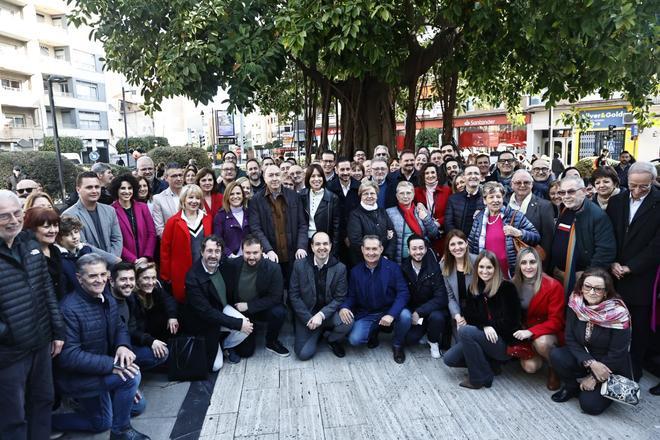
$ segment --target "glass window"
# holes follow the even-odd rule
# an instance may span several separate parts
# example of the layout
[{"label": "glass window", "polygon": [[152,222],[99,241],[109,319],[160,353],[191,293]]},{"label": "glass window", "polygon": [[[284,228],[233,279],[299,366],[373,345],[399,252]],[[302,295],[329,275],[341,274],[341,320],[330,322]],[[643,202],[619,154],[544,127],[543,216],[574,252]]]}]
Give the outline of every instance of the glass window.
[{"label": "glass window", "polygon": [[42,56],[50,57],[50,48],[46,46],[41,45],[40,48],[40,52]]},{"label": "glass window", "polygon": [[66,26],[65,21],[63,16],[54,16],[51,18],[52,24],[53,26],[62,28],[66,28]]},{"label": "glass window", "polygon": [[95,83],[79,82],[76,85],[77,97],[81,99],[90,100],[98,100],[98,87]]},{"label": "glass window", "polygon": [[65,48],[55,48],[54,51],[54,57],[55,59],[65,61],[66,59],[66,52]]},{"label": "glass window", "polygon": [[45,16],[43,14],[37,13],[36,14],[36,18],[38,23],[44,23],[45,21]]},{"label": "glass window", "polygon": [[85,70],[96,71],[96,62],[94,54],[76,50],[74,52],[76,66],[77,65]]},{"label": "glass window", "polygon": [[22,81],[11,79],[2,79],[2,85],[3,89],[10,91],[13,91],[20,92],[22,88]]},{"label": "glass window", "polygon": [[0,54],[10,55],[14,55],[25,52],[25,44],[16,40],[0,38]]},{"label": "glass window", "polygon": [[85,112],[81,111],[80,113],[79,111],[80,128],[87,129],[101,129],[100,118],[100,114],[93,112]]},{"label": "glass window", "polygon": [[60,113],[63,128],[75,128],[75,121],[73,111],[69,110],[62,110]]},{"label": "glass window", "polygon": [[21,114],[5,114],[6,119],[10,120],[9,121],[9,125],[14,128],[25,128],[26,126],[26,119],[25,115]]},{"label": "glass window", "polygon": [[13,18],[21,17],[21,8],[18,6],[10,4],[4,2],[0,2],[0,17],[4,17]]}]

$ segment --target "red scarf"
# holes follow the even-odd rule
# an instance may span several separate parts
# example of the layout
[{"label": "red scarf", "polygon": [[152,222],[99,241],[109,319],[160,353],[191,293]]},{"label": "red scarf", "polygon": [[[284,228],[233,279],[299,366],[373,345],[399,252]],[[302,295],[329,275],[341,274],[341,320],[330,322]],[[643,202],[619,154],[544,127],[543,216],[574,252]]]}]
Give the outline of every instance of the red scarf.
[{"label": "red scarf", "polygon": [[422,230],[415,216],[415,208],[412,203],[408,209],[403,205],[399,203],[399,208],[403,215],[403,217],[406,223],[413,232],[414,233],[420,236],[423,236]]}]

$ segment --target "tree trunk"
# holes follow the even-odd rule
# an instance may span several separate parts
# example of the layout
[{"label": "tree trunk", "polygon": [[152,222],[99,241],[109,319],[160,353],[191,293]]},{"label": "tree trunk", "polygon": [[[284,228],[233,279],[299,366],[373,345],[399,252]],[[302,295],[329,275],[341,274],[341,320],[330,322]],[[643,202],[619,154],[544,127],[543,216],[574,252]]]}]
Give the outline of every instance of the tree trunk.
[{"label": "tree trunk", "polygon": [[406,107],[405,134],[404,149],[415,151],[416,120],[418,97],[417,92],[418,78],[416,76],[407,84],[408,96]]},{"label": "tree trunk", "polygon": [[306,94],[305,97],[305,150],[306,162],[309,163],[309,162],[313,148],[313,143],[315,135],[316,114],[318,91],[318,87],[312,79],[305,76],[304,82]]},{"label": "tree trunk", "polygon": [[[321,86],[322,104],[321,111],[322,115],[321,128],[321,137],[318,150],[321,151],[328,149],[329,116],[331,100],[330,85],[328,81],[327,83]],[[308,162],[310,159],[308,157]]]},{"label": "tree trunk", "polygon": [[455,71],[442,82],[442,108],[443,120],[442,143],[443,144],[451,143],[453,136],[453,123],[456,106],[458,81],[459,72]]}]

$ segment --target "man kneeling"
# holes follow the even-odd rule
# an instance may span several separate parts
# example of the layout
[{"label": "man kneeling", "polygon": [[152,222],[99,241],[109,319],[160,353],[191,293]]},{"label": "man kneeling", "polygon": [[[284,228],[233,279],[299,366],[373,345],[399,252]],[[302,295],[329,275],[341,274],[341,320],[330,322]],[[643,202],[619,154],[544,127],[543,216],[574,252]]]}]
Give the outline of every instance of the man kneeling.
[{"label": "man kneeling", "polygon": [[295,262],[290,282],[289,293],[290,302],[295,313],[295,336],[294,351],[300,360],[310,360],[316,352],[318,341],[324,330],[331,330],[327,341],[336,357],[345,357],[345,352],[341,342],[353,325],[343,323],[336,312],[339,305],[345,300],[347,288],[346,267],[331,255],[331,244],[329,236],[324,232],[316,232],[311,239],[311,248],[313,255]]}]

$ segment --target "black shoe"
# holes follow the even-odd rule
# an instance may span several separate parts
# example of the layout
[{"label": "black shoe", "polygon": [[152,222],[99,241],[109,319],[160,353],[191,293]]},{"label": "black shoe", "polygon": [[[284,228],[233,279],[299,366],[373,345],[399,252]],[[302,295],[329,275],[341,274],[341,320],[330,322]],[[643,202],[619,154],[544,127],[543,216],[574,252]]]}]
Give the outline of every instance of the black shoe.
[{"label": "black shoe", "polygon": [[379,334],[378,332],[374,332],[369,338],[368,342],[367,344],[368,348],[372,349],[378,347],[379,345]]},{"label": "black shoe", "polygon": [[649,393],[656,396],[660,396],[660,382],[659,384],[649,389]]},{"label": "black shoe", "polygon": [[572,390],[565,387],[562,387],[560,390],[552,395],[551,398],[554,402],[561,403],[565,402],[569,400],[574,397],[578,397],[579,391],[577,390]]},{"label": "black shoe", "polygon": [[267,350],[279,356],[284,357],[288,357],[290,354],[289,350],[281,344],[279,340],[274,341],[266,344],[266,350]]},{"label": "black shoe", "polygon": [[225,350],[225,352],[226,357],[227,356],[229,363],[234,364],[235,364],[239,363],[241,359],[240,355],[233,349],[229,349]]},{"label": "black shoe", "polygon": [[111,433],[110,440],[150,440],[150,437],[135,430],[134,428],[130,427],[129,429],[119,434]]},{"label": "black shoe", "polygon": [[345,350],[341,342],[332,342],[328,341],[328,344],[331,349],[333,353],[336,357],[341,358],[345,357]]},{"label": "black shoe", "polygon": [[401,364],[405,362],[406,358],[405,353],[403,347],[393,347],[393,358],[395,362]]},{"label": "black shoe", "polygon": [[492,384],[485,384],[479,385],[471,383],[469,379],[466,379],[459,383],[459,386],[470,389],[477,390],[483,388],[483,387],[490,388]]}]

